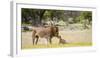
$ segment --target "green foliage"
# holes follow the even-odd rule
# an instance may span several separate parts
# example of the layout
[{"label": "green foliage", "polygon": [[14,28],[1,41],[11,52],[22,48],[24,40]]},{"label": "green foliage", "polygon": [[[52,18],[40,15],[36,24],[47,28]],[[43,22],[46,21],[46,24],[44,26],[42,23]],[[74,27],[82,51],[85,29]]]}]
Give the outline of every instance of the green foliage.
[{"label": "green foliage", "polygon": [[83,11],[79,13],[81,14],[77,17],[76,18],[77,22],[79,22],[83,23],[83,20],[88,20],[90,23],[92,20],[92,12],[88,11]]},{"label": "green foliage", "polygon": [[[69,19],[72,18],[73,19],[71,23],[82,23],[82,24],[86,22],[84,20],[90,21],[87,23],[91,24],[92,18],[92,12],[90,11],[69,11],[65,10],[67,11],[63,10],[55,10],[41,9],[32,9],[22,8],[22,23],[27,24],[34,24],[32,25],[42,24],[42,21],[45,21],[43,22],[48,21],[50,20],[60,22],[58,21],[63,20],[66,24],[70,24]],[[30,17],[32,18],[29,18]]]},{"label": "green foliage", "polygon": [[83,25],[83,28],[86,29],[90,28],[89,27],[90,24],[91,26],[92,16],[92,12],[88,11],[85,11],[81,12],[79,17],[76,18],[79,19],[80,23],[84,24]]}]

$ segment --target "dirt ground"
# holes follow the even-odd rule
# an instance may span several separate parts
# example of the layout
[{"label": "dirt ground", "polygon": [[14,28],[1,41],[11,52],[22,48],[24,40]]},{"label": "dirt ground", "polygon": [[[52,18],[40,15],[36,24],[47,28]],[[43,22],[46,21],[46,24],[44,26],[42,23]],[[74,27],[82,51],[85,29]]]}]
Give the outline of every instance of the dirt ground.
[{"label": "dirt ground", "polygon": [[[86,43],[87,44],[87,43],[92,43],[92,31],[91,30],[82,30],[82,31],[81,30],[78,30],[78,31],[61,31],[59,33],[61,35],[62,39],[66,40],[66,42],[68,42],[69,44],[66,45],[69,45],[73,43]],[[28,48],[29,47],[29,48],[34,48],[33,44],[32,44],[32,31],[22,32],[22,40],[21,43],[23,44],[21,45],[22,46],[22,50],[23,48]],[[38,44],[47,45],[49,43],[47,41],[45,38],[39,39]],[[52,46],[53,44],[59,44],[59,40],[57,38],[54,37],[54,38],[52,39]],[[78,45],[81,45],[81,44],[78,44]],[[72,46],[75,46],[75,45],[72,45]],[[31,45],[32,47],[30,47]],[[77,46],[77,45],[76,46]],[[38,47],[37,48],[38,48]]]}]

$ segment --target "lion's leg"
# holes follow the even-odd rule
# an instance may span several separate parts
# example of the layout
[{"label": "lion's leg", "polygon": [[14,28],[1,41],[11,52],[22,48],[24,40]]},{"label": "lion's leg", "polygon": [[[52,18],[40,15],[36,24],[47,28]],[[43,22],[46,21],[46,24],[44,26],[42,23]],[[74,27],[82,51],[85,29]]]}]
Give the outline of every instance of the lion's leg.
[{"label": "lion's leg", "polygon": [[35,38],[36,36],[36,43],[35,44],[39,43],[38,42],[39,36],[36,35]]},{"label": "lion's leg", "polygon": [[55,36],[59,39],[59,45],[61,43],[61,39],[62,39],[60,35],[59,36]]},{"label": "lion's leg", "polygon": [[33,40],[33,46],[35,42],[35,38],[31,39]]},{"label": "lion's leg", "polygon": [[49,43],[52,44],[52,37],[49,38]]},{"label": "lion's leg", "polygon": [[35,36],[36,32],[37,31],[33,30],[32,35],[32,42],[34,46],[35,40]]}]

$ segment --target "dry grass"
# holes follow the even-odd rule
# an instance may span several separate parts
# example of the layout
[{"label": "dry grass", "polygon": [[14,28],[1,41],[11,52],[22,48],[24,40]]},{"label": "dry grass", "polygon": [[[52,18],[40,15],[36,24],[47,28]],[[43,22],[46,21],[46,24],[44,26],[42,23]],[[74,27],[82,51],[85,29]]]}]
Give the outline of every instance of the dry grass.
[{"label": "dry grass", "polygon": [[39,48],[57,48],[70,47],[77,47],[82,46],[80,47],[85,46],[92,46],[92,43],[70,43],[68,44],[54,44],[42,45],[44,44],[31,45],[23,46],[22,49],[26,49]]},{"label": "dry grass", "polygon": [[[56,48],[69,47],[83,46],[91,46],[92,44],[92,31],[90,30],[85,30],[81,31],[60,31],[60,36],[61,34],[62,38],[68,42],[67,44],[61,44],[57,43],[60,41],[56,38],[53,38],[52,41],[54,43],[50,44],[45,44],[45,42],[44,44],[45,40],[40,40],[37,45],[33,45],[32,42],[31,33],[32,35],[31,31],[23,32],[22,33],[22,49],[26,49],[39,48]],[[41,45],[41,43],[42,43],[42,44]]]}]

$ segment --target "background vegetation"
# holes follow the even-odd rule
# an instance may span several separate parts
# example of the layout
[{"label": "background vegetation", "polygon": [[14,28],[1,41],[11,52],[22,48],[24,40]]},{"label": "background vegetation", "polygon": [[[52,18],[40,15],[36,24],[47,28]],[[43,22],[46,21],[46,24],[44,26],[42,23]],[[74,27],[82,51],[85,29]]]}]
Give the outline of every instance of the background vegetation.
[{"label": "background vegetation", "polygon": [[63,10],[54,10],[40,9],[32,9],[22,8],[22,24],[30,24],[32,26],[41,26],[39,25],[43,26],[41,25],[47,25],[45,24],[49,21],[52,21],[56,23],[54,24],[60,25],[64,25],[68,26],[70,24],[78,23],[83,24],[84,29],[89,28],[89,26],[87,26],[92,24],[92,12],[90,11],[77,11]]},{"label": "background vegetation", "polygon": [[[22,25],[21,27],[22,31],[21,35],[22,33],[22,49],[37,48],[50,48],[67,47],[82,46],[91,46],[92,44],[92,29],[91,31],[92,27],[91,29],[92,25],[92,12],[90,11],[81,11],[65,10],[57,10],[41,9],[34,9],[22,8],[21,11],[21,21]],[[32,42],[32,27],[37,26],[37,27],[41,26],[45,26],[49,24],[50,22],[54,22],[52,23],[56,25],[59,27],[59,33],[62,37],[67,43],[65,44],[58,44],[58,39],[54,38],[52,39],[53,43],[54,44],[45,44],[46,41],[44,40],[39,40],[39,43],[37,45],[33,45]],[[23,32],[24,31],[26,32]]]}]

